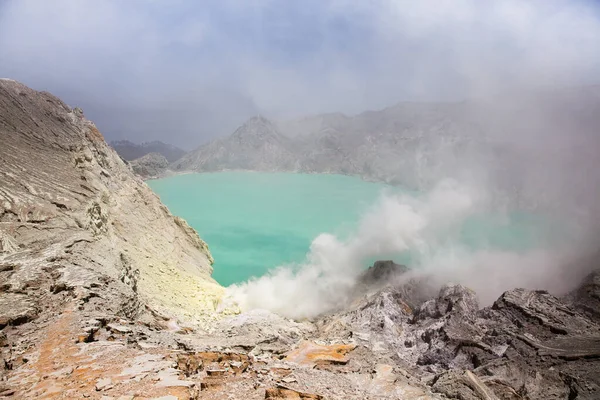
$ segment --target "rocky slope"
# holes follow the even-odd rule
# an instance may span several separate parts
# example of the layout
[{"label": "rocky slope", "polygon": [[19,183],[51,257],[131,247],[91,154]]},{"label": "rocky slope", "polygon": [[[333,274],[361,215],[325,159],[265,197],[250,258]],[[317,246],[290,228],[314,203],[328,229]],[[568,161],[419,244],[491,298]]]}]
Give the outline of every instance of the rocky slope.
[{"label": "rocky slope", "polygon": [[[260,309],[235,315],[219,301],[223,291],[210,277],[211,258],[206,245],[184,221],[171,215],[159,200],[104,141],[94,125],[77,109],[71,109],[49,93],[37,92],[13,81],[0,80],[0,385],[0,398],[97,399],[461,399],[465,400],[564,399],[598,399],[600,392],[600,273],[591,274],[578,289],[561,299],[543,291],[516,289],[505,293],[490,307],[480,309],[475,292],[458,285],[432,287],[428,279],[390,261],[379,262],[363,274],[346,309],[308,321],[292,321]],[[271,131],[268,140],[279,137]]]},{"label": "rocky slope", "polygon": [[158,141],[146,142],[139,144],[137,144],[127,140],[121,140],[119,141],[114,141],[110,142],[110,146],[115,149],[118,154],[125,160],[130,161],[140,158],[151,153],[157,153],[166,158],[169,162],[173,162],[179,159],[186,154],[186,151],[175,146]]},{"label": "rocky slope", "polygon": [[[185,309],[183,292],[168,293],[162,288],[176,282],[164,282],[160,274],[170,270],[180,281],[190,283],[187,296],[200,287],[217,294],[221,290],[210,276],[212,259],[207,246],[183,220],[172,216],[151,190],[133,175],[131,171],[107,145],[94,125],[85,119],[80,109],[71,109],[49,93],[38,93],[15,82],[2,80],[0,98],[2,131],[0,150],[2,185],[0,189],[0,219],[3,241],[10,245],[2,247],[3,263],[11,265],[5,285],[10,293],[54,275],[54,284],[75,290],[84,282],[109,278],[119,282],[118,289],[129,295],[151,300],[155,308],[183,315],[190,315],[198,309],[209,310],[213,308],[211,302],[198,301],[194,308]],[[150,235],[150,231],[162,231],[161,237]],[[135,314],[138,310],[134,308],[129,311]]]},{"label": "rocky slope", "polygon": [[[462,286],[450,284],[443,286],[437,295],[430,298],[432,288],[428,286],[426,279],[413,279],[401,268],[397,282],[366,296],[347,311],[317,321],[318,330],[330,340],[345,338],[363,344],[373,352],[375,360],[389,357],[389,362],[408,375],[417,377],[434,392],[451,398],[466,399],[592,399],[600,397],[600,327],[597,310],[600,291],[598,271],[589,276],[578,291],[559,299],[543,290],[535,291],[516,289],[506,292],[490,307],[480,309],[476,293]],[[389,283],[389,275],[383,278]]]},{"label": "rocky slope", "polygon": [[[213,317],[215,305],[224,290],[211,278],[212,258],[207,246],[182,219],[172,216],[158,198],[125,164],[105,142],[93,123],[85,119],[81,110],[70,108],[49,93],[37,92],[11,80],[0,80],[0,326],[17,350],[2,348],[7,366],[26,349],[45,336],[55,315],[70,310],[80,318],[91,313],[102,315],[105,321],[119,317],[143,320],[179,321],[188,324],[201,324]],[[20,328],[33,332],[33,338],[20,333]]]},{"label": "rocky slope", "polygon": [[229,170],[283,171],[297,170],[297,165],[294,144],[290,139],[281,134],[273,123],[260,115],[251,119],[233,133],[230,137],[213,141],[184,156],[170,167],[175,171],[190,170],[207,172]]},{"label": "rocky slope", "polygon": [[158,153],[149,153],[139,158],[134,160],[129,163],[134,172],[141,177],[145,179],[151,178],[155,178],[163,175],[166,171],[169,165],[168,160],[162,155]]}]

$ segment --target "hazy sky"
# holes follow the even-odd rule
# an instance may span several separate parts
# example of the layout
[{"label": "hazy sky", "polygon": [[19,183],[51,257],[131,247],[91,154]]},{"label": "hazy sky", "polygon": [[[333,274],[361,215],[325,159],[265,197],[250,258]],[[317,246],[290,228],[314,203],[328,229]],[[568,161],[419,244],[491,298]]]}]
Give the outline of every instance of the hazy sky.
[{"label": "hazy sky", "polygon": [[515,86],[570,85],[600,82],[600,4],[589,0],[288,0],[163,0],[0,0],[0,76],[17,79],[36,89],[51,91],[73,106],[80,105],[108,139],[162,140],[190,149],[215,136],[227,134],[248,117],[258,113],[277,119],[312,113],[338,111],[352,113],[385,107],[402,100],[458,99],[468,96],[481,96]]}]

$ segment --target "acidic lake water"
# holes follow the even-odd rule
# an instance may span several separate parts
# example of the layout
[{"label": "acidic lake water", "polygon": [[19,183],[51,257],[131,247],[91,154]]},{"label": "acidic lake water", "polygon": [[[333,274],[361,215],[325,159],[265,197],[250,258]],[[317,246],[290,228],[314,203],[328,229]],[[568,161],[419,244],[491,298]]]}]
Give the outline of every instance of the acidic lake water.
[{"label": "acidic lake water", "polygon": [[[185,218],[208,244],[215,259],[213,278],[225,286],[259,276],[278,266],[303,262],[313,238],[324,232],[332,233],[343,239],[355,230],[361,218],[386,190],[396,194],[402,190],[378,183],[371,183],[352,177],[336,175],[321,175],[244,172],[224,172],[220,173],[187,174],[147,182],[174,214]],[[507,223],[505,215],[501,221],[493,216],[474,216],[465,220],[458,233],[460,240],[473,247],[493,244],[502,247],[516,249],[529,246],[535,236],[531,216],[515,215]],[[411,252],[395,257],[396,261],[411,264]]]},{"label": "acidic lake water", "polygon": [[244,281],[253,276],[260,276],[273,267],[303,260],[311,242],[317,235],[323,232],[342,234],[351,230],[365,209],[377,199],[385,185],[365,182],[359,179],[340,175],[320,175],[243,172],[223,172],[221,173],[193,174],[181,175],[147,182],[174,214],[183,217],[209,245],[210,250],[215,260],[213,277],[223,285]]}]

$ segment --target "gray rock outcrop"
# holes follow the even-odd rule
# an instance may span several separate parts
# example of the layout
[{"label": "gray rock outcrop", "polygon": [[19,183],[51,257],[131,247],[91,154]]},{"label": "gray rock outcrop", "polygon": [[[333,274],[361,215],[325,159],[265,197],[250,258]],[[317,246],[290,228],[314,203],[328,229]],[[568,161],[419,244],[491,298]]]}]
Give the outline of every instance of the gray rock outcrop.
[{"label": "gray rock outcrop", "polygon": [[168,160],[162,155],[158,153],[149,153],[137,159],[133,160],[129,163],[134,172],[141,177],[145,179],[151,178],[155,178],[163,175],[167,169],[169,165]]},{"label": "gray rock outcrop", "polygon": [[425,283],[412,280],[400,285],[390,286],[366,298],[348,311],[326,317],[317,322],[320,337],[329,339],[354,338],[373,352],[375,360],[391,357],[399,367],[426,382],[432,391],[450,398],[466,399],[596,399],[600,394],[600,320],[597,315],[586,314],[584,310],[595,308],[595,300],[588,294],[597,290],[599,270],[588,278],[577,291],[563,298],[558,298],[546,292],[517,289],[506,292],[490,307],[480,309],[474,291],[459,285],[444,285],[436,298],[425,300],[422,295],[430,290]]}]

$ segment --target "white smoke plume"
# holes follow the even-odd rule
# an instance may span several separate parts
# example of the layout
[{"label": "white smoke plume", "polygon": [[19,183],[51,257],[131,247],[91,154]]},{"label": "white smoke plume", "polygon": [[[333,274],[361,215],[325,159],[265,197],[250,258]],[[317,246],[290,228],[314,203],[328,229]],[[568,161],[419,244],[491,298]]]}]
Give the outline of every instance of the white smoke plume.
[{"label": "white smoke plume", "polygon": [[488,212],[489,199],[483,189],[464,185],[452,180],[444,180],[424,195],[386,194],[363,216],[355,233],[346,240],[324,233],[315,238],[304,262],[298,265],[280,267],[262,277],[229,287],[227,302],[235,302],[242,310],[267,309],[284,316],[297,319],[308,318],[346,306],[351,301],[357,279],[371,260],[381,259],[407,252],[417,255],[415,263],[406,278],[424,277],[434,286],[440,286],[448,282],[461,283],[476,291],[482,304],[489,305],[504,291],[517,287],[535,289],[544,288],[556,293],[563,293],[577,283],[582,274],[564,274],[564,266],[572,256],[573,244],[576,240],[565,225],[559,241],[548,245],[533,246],[525,251],[488,246],[475,250],[460,243],[459,230],[469,216]]}]

